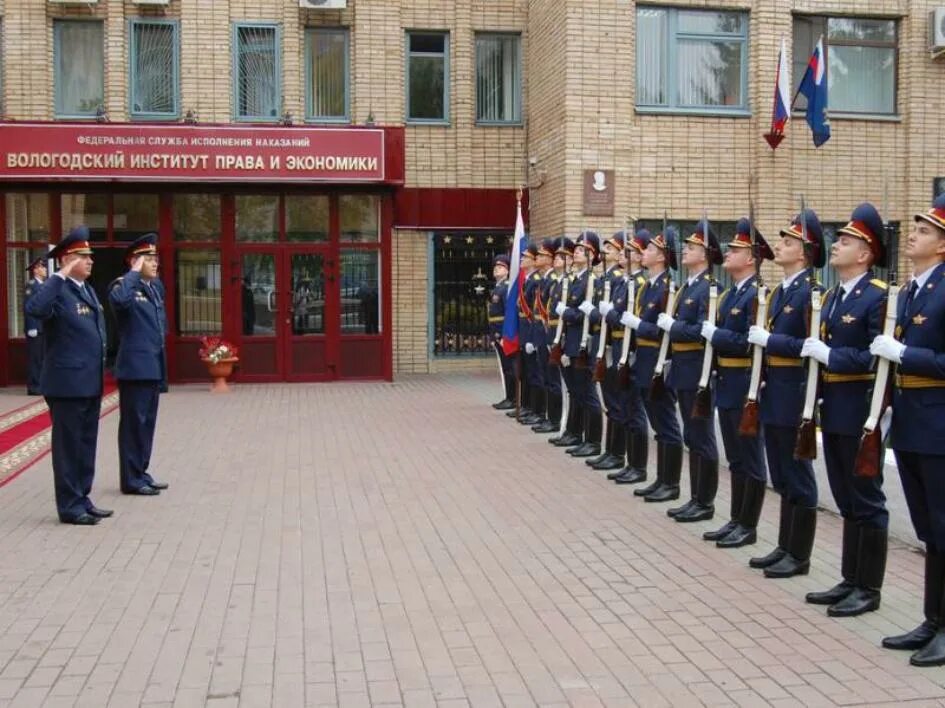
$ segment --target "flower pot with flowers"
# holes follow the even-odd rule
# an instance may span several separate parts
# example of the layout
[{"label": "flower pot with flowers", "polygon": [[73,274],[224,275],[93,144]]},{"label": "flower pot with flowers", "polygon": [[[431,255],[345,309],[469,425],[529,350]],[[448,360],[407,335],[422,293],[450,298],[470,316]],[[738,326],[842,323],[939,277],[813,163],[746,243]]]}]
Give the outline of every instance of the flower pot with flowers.
[{"label": "flower pot with flowers", "polygon": [[220,337],[202,337],[199,353],[200,358],[207,366],[209,375],[214,379],[210,389],[212,393],[221,393],[228,392],[229,388],[226,380],[232,373],[233,367],[238,361],[238,348]]}]

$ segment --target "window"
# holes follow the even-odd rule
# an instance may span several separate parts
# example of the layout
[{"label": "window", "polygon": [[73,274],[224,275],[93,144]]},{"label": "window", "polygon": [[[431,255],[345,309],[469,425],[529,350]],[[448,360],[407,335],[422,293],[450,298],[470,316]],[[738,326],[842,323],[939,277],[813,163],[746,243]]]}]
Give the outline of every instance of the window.
[{"label": "window", "polygon": [[519,123],[521,119],[521,48],[520,35],[480,34],[476,38],[476,112],[477,121],[481,123]]},{"label": "window", "polygon": [[21,248],[7,248],[7,299],[8,337],[13,338],[24,337],[24,308],[25,286],[27,279],[31,277],[26,268],[33,259],[42,255],[46,248],[38,249]]},{"label": "window", "polygon": [[61,195],[61,218],[60,225],[62,234],[66,234],[73,228],[80,225],[88,226],[91,241],[108,241],[109,194],[97,193],[67,193]]},{"label": "window", "polygon": [[637,10],[636,103],[638,109],[720,113],[747,112],[747,41],[748,13],[701,10],[687,10],[639,6]]},{"label": "window", "polygon": [[237,119],[273,121],[278,118],[282,101],[280,67],[278,53],[278,29],[275,25],[241,24],[234,27],[234,59],[236,86],[235,91],[236,104],[235,113]]},{"label": "window", "polygon": [[306,33],[306,116],[307,120],[326,121],[349,121],[348,51],[348,32],[344,29],[308,29]]},{"label": "window", "polygon": [[6,215],[7,241],[12,242],[34,242],[45,243],[49,241],[50,231],[50,210],[49,195],[45,193],[6,193]]},{"label": "window", "polygon": [[448,63],[449,37],[448,33],[410,32],[407,36],[408,49],[407,54],[407,120],[418,122],[449,122],[449,76]]},{"label": "window", "polygon": [[[819,38],[823,35],[827,61],[829,93],[829,108],[832,116],[838,113],[874,115],[891,115],[896,113],[897,49],[897,28],[895,20],[854,18],[848,17],[796,16],[794,20],[793,63],[793,79],[795,92],[803,77],[811,54]],[[806,109],[806,97],[799,96],[794,108]]]},{"label": "window", "polygon": [[202,249],[200,250],[177,250],[174,261],[175,273],[176,334],[186,336],[220,334],[222,330],[222,284],[220,254],[218,249]]},{"label": "window", "polygon": [[221,222],[221,204],[219,195],[195,193],[175,195],[173,205],[174,239],[178,241],[212,242],[220,240]]},{"label": "window", "polygon": [[178,25],[176,21],[153,20],[130,20],[130,114],[134,117],[159,118],[176,118],[179,114],[178,87],[179,83],[178,42]]},{"label": "window", "polygon": [[54,25],[54,55],[55,112],[57,117],[64,118],[94,117],[100,109],[104,109],[104,52],[103,23],[99,21],[77,21],[55,20]]}]

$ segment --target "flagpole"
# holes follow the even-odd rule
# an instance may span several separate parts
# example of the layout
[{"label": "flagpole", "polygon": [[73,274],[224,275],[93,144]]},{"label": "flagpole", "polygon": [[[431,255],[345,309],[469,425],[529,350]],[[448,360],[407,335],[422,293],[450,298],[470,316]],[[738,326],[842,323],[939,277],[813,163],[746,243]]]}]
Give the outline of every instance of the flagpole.
[{"label": "flagpole", "polygon": [[[522,343],[519,341],[519,346],[516,352],[516,386],[515,409],[515,420],[520,421],[522,397]],[[517,204],[516,219],[520,218],[521,212],[521,206],[523,191],[521,187],[516,191],[516,200]],[[519,266],[517,277],[519,292],[522,287],[521,267]],[[513,241],[513,249],[518,245]],[[516,299],[518,298],[520,293],[516,293]]]}]

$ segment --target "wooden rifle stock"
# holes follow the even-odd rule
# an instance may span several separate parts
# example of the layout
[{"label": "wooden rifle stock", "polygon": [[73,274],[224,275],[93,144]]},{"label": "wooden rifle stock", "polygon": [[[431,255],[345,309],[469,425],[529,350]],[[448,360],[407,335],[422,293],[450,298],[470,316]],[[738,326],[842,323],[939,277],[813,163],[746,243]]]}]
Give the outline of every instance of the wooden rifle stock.
[{"label": "wooden rifle stock", "polygon": [[[883,446],[881,421],[885,411],[892,403],[892,386],[894,379],[894,368],[890,361],[880,358],[877,364],[877,368],[869,413],[864,425],[863,432],[854,467],[854,475],[868,478],[878,476],[883,468]],[[897,286],[891,286],[887,301],[883,334],[894,337],[898,306],[898,296],[901,289]]]},{"label": "wooden rifle stock", "polygon": [[[661,344],[658,359],[655,368],[649,391],[649,399],[656,402],[665,396],[666,392],[664,377],[664,371],[669,351],[670,340],[669,332],[664,332],[661,340]],[[664,307],[663,312],[672,312],[674,308],[677,294],[674,281],[670,278],[669,287],[664,302]]]},{"label": "wooden rifle stock", "polygon": [[[592,376],[592,380],[597,383],[603,382],[606,376],[607,365],[606,358],[606,349],[608,326],[605,318],[602,317],[597,355],[594,371]],[[605,280],[602,302],[610,302],[611,282]]]},{"label": "wooden rifle stock", "polygon": [[[698,388],[694,401],[692,415],[695,419],[708,420],[712,414],[712,403],[710,382],[713,359],[713,349],[711,341],[707,341],[704,356],[703,365]],[[715,323],[718,303],[718,287],[714,282],[710,285],[709,298],[709,303],[707,315],[707,321]]]},{"label": "wooden rifle stock", "polygon": [[[587,348],[590,335],[590,322],[589,318],[586,314],[584,317],[580,350],[578,354],[572,361],[572,365],[576,369],[583,370],[588,368],[589,364],[589,357]],[[595,280],[594,274],[589,263],[588,268],[588,278],[584,301],[590,301],[593,296]]]},{"label": "wooden rifle stock", "polygon": [[[749,388],[739,426],[739,435],[755,438],[758,434],[759,416],[758,403],[762,376],[764,348],[754,344],[752,356],[752,364]],[[767,288],[759,282],[757,291],[758,295],[755,305],[755,324],[760,327],[765,327],[767,315]]]},{"label": "wooden rifle stock", "polygon": [[[561,367],[561,359],[563,352],[561,342],[563,334],[563,326],[564,322],[563,317],[559,316],[559,318],[553,343],[549,353],[549,364],[556,367]],[[567,302],[569,283],[569,277],[567,273],[562,274],[562,285],[560,302],[566,306]]]},{"label": "wooden rifle stock", "polygon": [[[794,452],[795,459],[802,460],[815,460],[817,455],[816,440],[815,406],[817,398],[819,378],[819,362],[812,358],[808,358],[808,364],[804,406]],[[809,337],[813,339],[820,339],[821,299],[821,292],[812,289],[811,296],[811,312]]]}]

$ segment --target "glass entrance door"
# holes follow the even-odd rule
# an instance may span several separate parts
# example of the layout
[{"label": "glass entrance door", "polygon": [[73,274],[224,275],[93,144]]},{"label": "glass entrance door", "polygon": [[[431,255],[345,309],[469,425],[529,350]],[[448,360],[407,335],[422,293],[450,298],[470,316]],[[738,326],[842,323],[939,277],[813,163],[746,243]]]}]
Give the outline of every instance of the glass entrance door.
[{"label": "glass entrance door", "polygon": [[284,318],[280,314],[280,298],[279,255],[277,249],[241,250],[239,260],[241,334],[240,349],[240,377],[245,380],[278,380],[282,379],[283,363],[280,342],[284,335],[283,326]]}]

